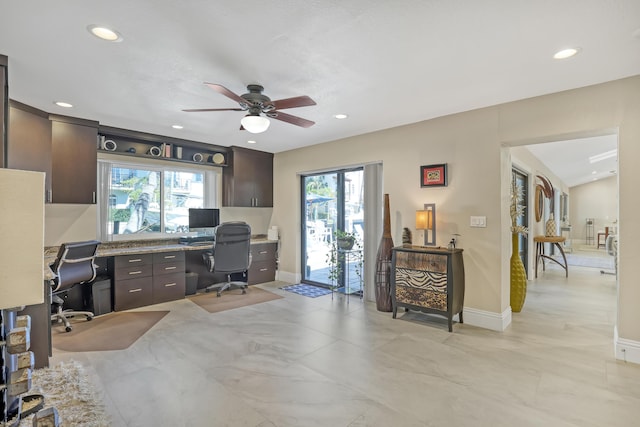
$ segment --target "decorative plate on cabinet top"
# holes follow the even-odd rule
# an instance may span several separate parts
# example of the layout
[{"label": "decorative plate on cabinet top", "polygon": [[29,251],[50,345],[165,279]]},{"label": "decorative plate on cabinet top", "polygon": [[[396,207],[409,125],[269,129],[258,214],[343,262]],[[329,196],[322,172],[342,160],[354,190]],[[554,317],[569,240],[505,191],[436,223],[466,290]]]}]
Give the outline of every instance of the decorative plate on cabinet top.
[{"label": "decorative plate on cabinet top", "polygon": [[213,163],[218,164],[223,164],[225,160],[224,155],[220,153],[217,153],[213,155],[212,158]]}]

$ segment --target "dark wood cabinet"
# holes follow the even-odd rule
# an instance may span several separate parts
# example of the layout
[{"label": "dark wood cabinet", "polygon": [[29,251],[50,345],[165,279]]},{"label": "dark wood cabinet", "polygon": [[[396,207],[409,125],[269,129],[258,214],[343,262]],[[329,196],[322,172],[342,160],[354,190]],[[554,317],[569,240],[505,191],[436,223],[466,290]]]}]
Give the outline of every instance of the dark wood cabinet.
[{"label": "dark wood cabinet", "polygon": [[7,164],[9,168],[45,172],[45,201],[51,203],[88,204],[96,204],[97,140],[97,123],[84,120],[52,115],[15,101],[10,101],[9,126],[7,150]]},{"label": "dark wood cabinet", "polygon": [[51,155],[52,151],[51,138],[51,122],[48,117],[48,113],[11,100],[10,104],[7,155],[7,164],[9,168],[15,169],[45,172],[45,202],[51,202],[52,188],[52,168]]},{"label": "dark wood cabinet", "polygon": [[185,294],[186,279],[185,274],[185,256],[184,251],[174,251],[176,252],[158,253],[153,253],[153,282],[152,303],[154,304],[184,298]]},{"label": "dark wood cabinet", "polygon": [[120,311],[183,298],[185,297],[185,251],[164,252],[115,256],[110,267],[113,275],[113,289],[114,311]]},{"label": "dark wood cabinet", "polygon": [[0,167],[2,168],[7,167],[7,154],[8,128],[8,108],[9,110],[8,101],[8,58],[4,55],[0,55]]},{"label": "dark wood cabinet", "polygon": [[52,116],[52,151],[51,155],[52,167],[52,203],[89,204],[96,204],[97,174],[97,125],[91,126],[64,121]]},{"label": "dark wood cabinet", "polygon": [[454,315],[459,314],[459,321],[463,324],[463,313],[465,282],[462,249],[455,249],[431,248],[407,245],[393,248],[392,257],[391,291],[393,318],[396,318],[398,307],[447,316],[449,332],[452,332],[452,319]]},{"label": "dark wood cabinet", "polygon": [[251,250],[252,262],[248,274],[248,284],[250,285],[274,281],[277,267],[277,242],[266,242],[264,243],[255,243],[251,245]]},{"label": "dark wood cabinet", "polygon": [[228,167],[223,170],[223,206],[232,207],[273,207],[273,154],[239,147],[231,147],[228,157]]}]

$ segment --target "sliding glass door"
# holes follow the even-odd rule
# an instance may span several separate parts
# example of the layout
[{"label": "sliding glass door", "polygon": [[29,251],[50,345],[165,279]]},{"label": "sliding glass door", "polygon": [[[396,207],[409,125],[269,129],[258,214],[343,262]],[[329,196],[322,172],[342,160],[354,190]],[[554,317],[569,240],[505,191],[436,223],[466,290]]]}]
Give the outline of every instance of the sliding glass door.
[{"label": "sliding glass door", "polygon": [[[360,249],[364,247],[364,231],[363,221],[364,215],[363,169],[359,168],[351,170],[340,170],[320,174],[301,176],[302,212],[302,282],[324,286],[342,286],[347,293],[351,287],[361,290],[359,283],[361,275],[355,270],[361,268],[362,253]],[[337,256],[334,250],[336,231],[351,233],[355,236],[356,242],[350,253],[340,252]],[[349,284],[345,287],[347,280]]]}]

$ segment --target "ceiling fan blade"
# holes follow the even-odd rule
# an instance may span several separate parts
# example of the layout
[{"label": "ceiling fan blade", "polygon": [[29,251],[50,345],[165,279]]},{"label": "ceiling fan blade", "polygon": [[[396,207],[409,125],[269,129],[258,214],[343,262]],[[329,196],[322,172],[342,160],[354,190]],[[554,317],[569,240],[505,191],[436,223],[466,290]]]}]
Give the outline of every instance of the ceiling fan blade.
[{"label": "ceiling fan blade", "polygon": [[186,112],[201,112],[222,111],[245,111],[240,108],[214,108],[210,109],[184,109],[181,111]]},{"label": "ceiling fan blade", "polygon": [[222,85],[204,82],[206,83],[203,83],[217,92],[235,101],[240,104],[249,105],[246,99],[245,99],[231,91]]},{"label": "ceiling fan blade", "polygon": [[292,108],[308,106],[316,105],[316,102],[311,99],[310,97],[306,96],[299,96],[295,97],[273,101],[272,102],[276,110]]},{"label": "ceiling fan blade", "polygon": [[302,118],[288,114],[279,111],[275,111],[267,116],[272,118],[289,123],[295,125],[306,128],[313,126],[315,122]]}]

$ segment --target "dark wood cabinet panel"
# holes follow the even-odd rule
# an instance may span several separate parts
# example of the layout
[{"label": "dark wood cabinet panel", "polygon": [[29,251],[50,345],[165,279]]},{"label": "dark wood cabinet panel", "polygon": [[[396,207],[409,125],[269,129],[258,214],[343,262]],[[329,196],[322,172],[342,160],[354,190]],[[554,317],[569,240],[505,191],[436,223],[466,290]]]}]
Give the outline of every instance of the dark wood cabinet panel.
[{"label": "dark wood cabinet panel", "polygon": [[61,203],[96,204],[97,156],[97,127],[93,127],[53,120],[52,125],[52,203]]},{"label": "dark wood cabinet panel", "polygon": [[185,297],[185,288],[186,280],[184,270],[184,262],[182,262],[182,271],[180,272],[169,274],[164,274],[154,275],[153,282],[153,297],[152,302],[155,304],[180,299]]},{"label": "dark wood cabinet panel", "polygon": [[232,147],[228,157],[228,166],[223,172],[223,206],[246,207],[273,207],[273,154],[239,147]]},{"label": "dark wood cabinet panel", "polygon": [[7,164],[9,168],[16,169],[45,172],[45,197],[47,202],[51,202],[52,177],[51,150],[51,123],[48,118],[48,114],[44,112],[11,100],[10,106],[7,151]]},{"label": "dark wood cabinet panel", "polygon": [[8,128],[9,119],[8,118],[8,58],[4,55],[0,55],[0,167],[7,167],[7,154]]},{"label": "dark wood cabinet panel", "polygon": [[267,282],[275,280],[275,275],[277,267],[277,242],[267,242],[265,243],[256,243],[251,245],[251,249],[252,262],[248,274],[248,284],[250,285]]}]

